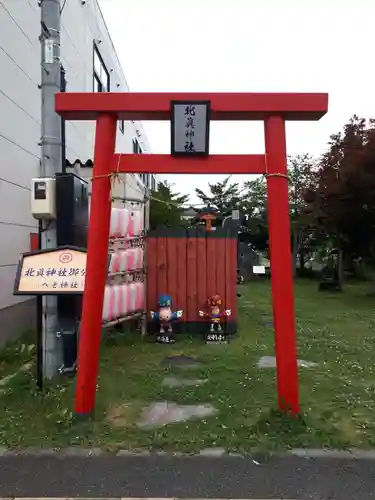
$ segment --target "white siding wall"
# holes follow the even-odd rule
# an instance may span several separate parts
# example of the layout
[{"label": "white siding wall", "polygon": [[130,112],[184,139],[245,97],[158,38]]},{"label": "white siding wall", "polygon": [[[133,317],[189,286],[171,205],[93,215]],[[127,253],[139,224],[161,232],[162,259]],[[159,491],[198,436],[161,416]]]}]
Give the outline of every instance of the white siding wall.
[{"label": "white siding wall", "polygon": [[[40,155],[40,110],[41,106],[39,85],[40,81],[40,10],[36,0],[0,0],[0,221],[0,309],[27,299],[11,295],[18,256],[29,249],[29,234],[37,229],[36,221],[30,216],[30,179],[39,175]],[[80,0],[67,0],[62,14],[61,53],[62,63],[66,71],[68,91],[93,91],[93,40],[100,40],[99,49],[104,62],[111,73],[111,91],[129,91],[126,81],[96,0],[88,0],[84,6]],[[84,162],[88,159],[93,159],[94,122],[66,122],[66,157],[71,163],[77,158]],[[124,135],[118,129],[117,140],[117,151],[132,153],[132,141],[139,129],[141,136],[138,141],[145,152],[150,151],[141,123],[125,123]],[[117,185],[114,195],[119,196],[143,197],[143,185],[137,176],[127,175],[126,184]],[[90,178],[92,171],[86,168],[80,171],[81,177]]]},{"label": "white siding wall", "polygon": [[[125,77],[110,38],[98,4],[95,0],[88,1],[82,6],[80,0],[68,0],[62,14],[61,52],[63,65],[66,71],[67,85],[67,91],[84,91],[93,92],[93,44],[95,40],[104,63],[110,74],[111,92],[123,92],[129,90]],[[93,122],[66,122],[67,159],[72,163],[77,157],[83,161],[93,157],[93,151],[95,127]],[[142,128],[142,124],[138,122],[126,122],[123,135],[118,128],[116,149],[120,152],[133,152],[133,146],[132,142],[136,135],[137,128],[142,135],[138,140],[144,152],[149,152],[150,148]],[[128,175],[124,183],[116,185],[114,195],[121,197],[126,196],[143,198],[143,185],[134,175]],[[81,169],[81,176],[88,179],[91,175],[91,171],[87,169]]]},{"label": "white siding wall", "polygon": [[17,261],[20,253],[29,249],[29,234],[36,230],[37,224],[30,214],[29,202],[30,196],[30,179],[39,174],[40,149],[38,145],[40,138],[40,91],[38,87],[40,80],[40,48],[38,39],[40,28],[40,10],[35,1],[3,0],[0,4],[0,65],[1,69],[0,82],[0,287],[0,309],[25,299],[13,297],[12,292]]}]

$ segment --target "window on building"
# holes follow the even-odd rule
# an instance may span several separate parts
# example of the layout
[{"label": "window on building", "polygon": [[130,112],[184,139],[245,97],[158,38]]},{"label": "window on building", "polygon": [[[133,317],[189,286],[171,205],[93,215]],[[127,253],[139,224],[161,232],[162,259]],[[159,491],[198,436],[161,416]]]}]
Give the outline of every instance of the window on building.
[{"label": "window on building", "polygon": [[[110,73],[107,68],[101,56],[97,46],[94,43],[94,48],[93,79],[93,92],[110,92]],[[124,134],[125,127],[124,120],[119,120],[119,128],[122,134]]]},{"label": "window on building", "polygon": [[[136,154],[142,154],[143,152],[139,143],[137,140],[138,139],[133,139],[133,153]],[[147,180],[148,174],[141,173],[139,176],[145,186],[147,186]]]},{"label": "window on building", "polygon": [[138,139],[133,139],[133,153],[136,154],[142,154],[143,152],[139,143],[137,140]]},{"label": "window on building", "polygon": [[106,67],[102,58],[96,45],[94,43],[94,51],[93,74],[93,88],[94,92],[110,92],[110,74]]}]

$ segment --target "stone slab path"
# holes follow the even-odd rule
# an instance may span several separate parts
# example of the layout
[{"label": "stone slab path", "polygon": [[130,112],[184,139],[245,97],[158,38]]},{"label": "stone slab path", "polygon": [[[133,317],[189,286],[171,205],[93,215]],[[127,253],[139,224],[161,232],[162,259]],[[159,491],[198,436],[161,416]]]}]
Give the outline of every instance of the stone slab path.
[{"label": "stone slab path", "polygon": [[[257,366],[260,368],[276,368],[276,357],[274,356],[264,356],[259,359]],[[313,362],[299,359],[297,361],[299,367],[307,368],[311,368],[317,366],[317,364]]]},{"label": "stone slab path", "polygon": [[[218,411],[214,406],[208,403],[198,402],[194,405],[180,405],[174,402],[166,401],[156,401],[144,408],[137,426],[146,429],[150,429],[164,426],[173,423],[181,422],[193,419],[202,419],[211,416],[216,415]],[[202,363],[193,357],[183,355],[177,355],[165,358],[162,363],[162,367],[177,368],[187,370],[191,370],[202,367]],[[206,383],[209,379],[200,379],[185,376],[169,375],[163,378],[162,386],[171,388],[186,387],[196,387]]]}]

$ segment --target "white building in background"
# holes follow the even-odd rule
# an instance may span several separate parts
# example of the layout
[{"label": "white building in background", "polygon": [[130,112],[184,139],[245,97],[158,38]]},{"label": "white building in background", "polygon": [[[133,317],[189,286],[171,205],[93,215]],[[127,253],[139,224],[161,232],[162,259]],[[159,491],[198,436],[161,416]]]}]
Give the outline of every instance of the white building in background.
[{"label": "white building in background", "polygon": [[[37,224],[30,214],[30,180],[40,175],[41,102],[40,79],[40,65],[41,51],[39,39],[41,29],[39,0],[0,0],[0,196],[0,343],[28,328],[33,328],[35,324],[35,302],[32,298],[12,296],[17,261],[21,253],[30,250],[30,233],[37,232]],[[96,0],[62,0],[61,61],[66,73],[67,91],[78,92],[127,92],[129,88],[98,4]],[[78,160],[83,164],[93,159],[93,152],[95,127],[93,122],[75,122],[65,124],[66,160],[72,165]],[[118,152],[151,152],[141,122],[119,122],[116,147]],[[119,198],[129,197],[143,199],[145,184],[153,189],[156,184],[155,176],[128,174],[123,182],[116,185],[113,195]],[[86,167],[76,167],[76,172],[83,178],[90,179],[93,169]]]}]

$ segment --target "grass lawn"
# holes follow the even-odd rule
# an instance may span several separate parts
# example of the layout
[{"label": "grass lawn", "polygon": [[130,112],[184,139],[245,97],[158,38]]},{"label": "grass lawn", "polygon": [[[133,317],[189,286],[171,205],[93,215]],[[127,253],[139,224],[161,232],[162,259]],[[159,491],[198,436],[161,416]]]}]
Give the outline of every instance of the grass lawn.
[{"label": "grass lawn", "polygon": [[[76,423],[72,415],[74,386],[74,379],[63,379],[62,385],[52,385],[43,395],[35,391],[34,373],[20,373],[10,382],[7,390],[0,394],[0,446],[38,446],[91,445],[113,450],[123,448],[131,450],[146,449],[193,452],[209,447],[224,447],[229,451],[272,450],[293,447],[375,447],[375,378],[373,374],[375,355],[374,327],[375,323],[374,298],[367,295],[367,285],[348,284],[343,294],[318,293],[316,282],[298,281],[295,286],[299,358],[318,363],[317,368],[300,368],[301,417],[295,420],[286,419],[276,411],[275,369],[261,370],[255,365],[261,356],[273,355],[273,330],[269,323],[272,319],[270,282],[260,281],[242,287],[242,295],[239,304],[241,322],[238,336],[227,346],[206,346],[201,339],[182,338],[172,347],[139,340],[137,335],[119,335],[103,345],[98,386],[96,419],[91,423]],[[156,430],[140,430],[136,424],[143,406],[162,399],[183,404],[211,403],[219,410],[217,415],[206,419],[168,425]],[[207,378],[208,382],[200,387],[162,388],[162,380],[171,370],[161,365],[163,358],[174,354],[192,355],[203,363],[199,368],[182,372],[194,378]],[[173,368],[175,374],[182,368]]]},{"label": "grass lawn", "polygon": [[17,341],[9,342],[2,348],[0,350],[0,379],[8,376],[14,373],[23,366],[26,366],[34,360],[36,351],[35,336],[31,330],[23,334]]}]

